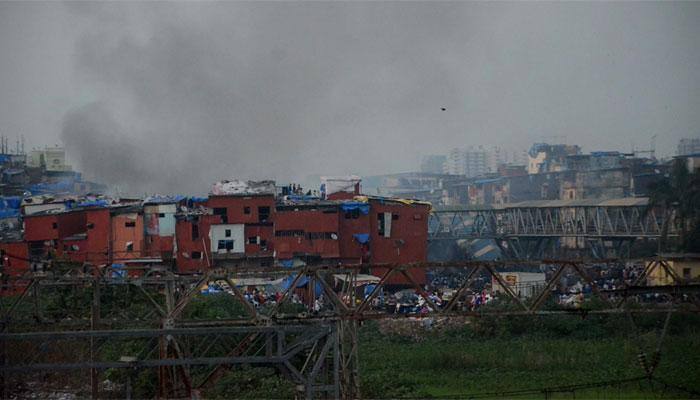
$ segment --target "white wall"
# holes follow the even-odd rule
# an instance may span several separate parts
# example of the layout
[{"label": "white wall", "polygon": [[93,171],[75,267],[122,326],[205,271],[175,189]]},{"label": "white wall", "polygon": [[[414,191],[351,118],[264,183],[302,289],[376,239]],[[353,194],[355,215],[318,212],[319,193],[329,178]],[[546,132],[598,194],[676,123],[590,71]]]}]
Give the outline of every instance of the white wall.
[{"label": "white wall", "polygon": [[67,208],[65,203],[48,203],[44,204],[28,204],[23,206],[25,215],[32,215],[41,212],[50,211],[65,211]]},{"label": "white wall", "polygon": [[[210,230],[211,250],[212,254],[217,253],[245,253],[245,245],[244,224],[217,224],[215,225],[211,225]],[[233,240],[233,249],[228,251],[225,249],[219,249],[219,240]],[[230,230],[230,236],[226,236],[226,231]]]},{"label": "white wall", "polygon": [[[145,227],[148,234],[163,236],[175,236],[175,214],[177,210],[177,206],[174,204],[159,204],[157,205],[148,205],[144,206],[145,222]],[[154,224],[151,220],[153,214],[164,214],[164,217],[157,217],[157,226],[153,226]]]}]

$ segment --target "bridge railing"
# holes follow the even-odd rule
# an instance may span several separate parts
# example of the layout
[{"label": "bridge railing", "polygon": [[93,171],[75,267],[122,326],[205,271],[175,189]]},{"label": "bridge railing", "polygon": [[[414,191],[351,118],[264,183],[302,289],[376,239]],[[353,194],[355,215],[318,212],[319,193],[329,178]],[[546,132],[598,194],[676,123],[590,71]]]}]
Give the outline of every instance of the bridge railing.
[{"label": "bridge railing", "polygon": [[678,235],[679,227],[673,213],[667,214],[655,209],[648,209],[644,206],[572,206],[558,207],[512,207],[497,209],[452,208],[448,210],[436,210],[431,214],[429,224],[429,236],[434,239],[441,238],[499,238],[522,236],[610,237],[638,237],[657,238],[663,235],[674,237]]}]

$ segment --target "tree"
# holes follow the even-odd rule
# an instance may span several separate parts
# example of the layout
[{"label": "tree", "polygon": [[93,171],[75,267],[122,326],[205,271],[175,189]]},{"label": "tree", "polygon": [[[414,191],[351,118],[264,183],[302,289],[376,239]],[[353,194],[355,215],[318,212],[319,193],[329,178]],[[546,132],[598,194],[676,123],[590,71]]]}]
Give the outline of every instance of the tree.
[{"label": "tree", "polygon": [[[683,252],[700,252],[700,174],[696,171],[689,171],[685,159],[679,158],[673,161],[670,176],[651,185],[650,194],[649,208],[660,208],[667,217],[666,221],[672,216],[674,224],[679,228],[679,239],[675,250]],[[666,248],[668,232],[668,223],[663,227],[662,238],[662,247]]]}]

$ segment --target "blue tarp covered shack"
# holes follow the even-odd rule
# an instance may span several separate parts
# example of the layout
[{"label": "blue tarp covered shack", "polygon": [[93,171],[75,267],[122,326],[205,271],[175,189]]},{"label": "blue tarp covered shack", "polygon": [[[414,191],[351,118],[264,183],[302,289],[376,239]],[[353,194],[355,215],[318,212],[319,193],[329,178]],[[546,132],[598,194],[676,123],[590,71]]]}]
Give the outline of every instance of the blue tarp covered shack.
[{"label": "blue tarp covered shack", "polygon": [[9,196],[7,197],[0,197],[0,219],[9,218],[15,218],[20,216],[21,197],[17,196]]},{"label": "blue tarp covered shack", "polygon": [[361,202],[345,202],[341,204],[341,209],[345,212],[351,212],[356,210],[365,215],[369,214],[370,208],[369,203]]},{"label": "blue tarp covered shack", "polygon": [[75,184],[75,180],[65,180],[60,182],[52,183],[40,183],[29,186],[29,191],[34,195],[46,194],[59,193],[69,193],[73,191]]},{"label": "blue tarp covered shack", "polygon": [[[293,274],[283,279],[281,286],[281,289],[286,291],[292,284],[297,275],[298,274]],[[309,283],[308,277],[304,276],[297,281],[296,288],[305,288]],[[319,296],[323,293],[323,288],[319,282],[316,282],[314,291],[315,296]]]}]

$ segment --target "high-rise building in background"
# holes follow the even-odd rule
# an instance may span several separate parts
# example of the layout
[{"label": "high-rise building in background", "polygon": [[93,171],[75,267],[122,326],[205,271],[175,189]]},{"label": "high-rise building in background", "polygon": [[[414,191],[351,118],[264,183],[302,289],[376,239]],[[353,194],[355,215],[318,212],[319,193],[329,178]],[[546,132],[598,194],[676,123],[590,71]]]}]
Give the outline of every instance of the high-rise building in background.
[{"label": "high-rise building in background", "polygon": [[685,138],[680,140],[677,149],[677,155],[680,156],[695,154],[700,153],[700,138]]},{"label": "high-rise building in background", "polygon": [[517,165],[527,166],[529,160],[528,153],[526,150],[522,149],[521,150],[513,151],[510,153],[510,157],[508,161],[508,164]]},{"label": "high-rise building in background", "polygon": [[482,146],[474,147],[470,146],[465,152],[465,176],[472,177],[479,176],[490,172],[488,161],[490,157],[486,149]]},{"label": "high-rise building in background", "polygon": [[447,160],[445,171],[447,174],[458,175],[463,175],[469,177],[475,177],[490,172],[489,163],[490,156],[487,150],[482,146],[475,147],[471,146],[465,149],[455,148],[451,150]]},{"label": "high-rise building in background", "polygon": [[509,162],[508,152],[500,146],[494,146],[488,153],[487,164],[489,172],[494,172],[498,170],[499,165],[508,164]]},{"label": "high-rise building in background", "polygon": [[500,166],[507,165],[519,165],[526,166],[528,163],[528,153],[524,150],[515,151],[507,150],[505,147],[497,146],[488,147],[484,146],[470,146],[465,148],[454,148],[446,155],[426,155],[421,159],[420,172],[425,173],[440,173],[470,177],[475,177],[490,173],[497,173]]},{"label": "high-rise building in background", "polygon": [[427,155],[423,157],[421,162],[420,171],[423,173],[429,173],[440,174],[444,173],[447,160],[447,155]]},{"label": "high-rise building in background", "polygon": [[464,175],[465,171],[463,151],[458,148],[453,148],[449,153],[445,164],[444,171],[446,174],[457,175]]}]

